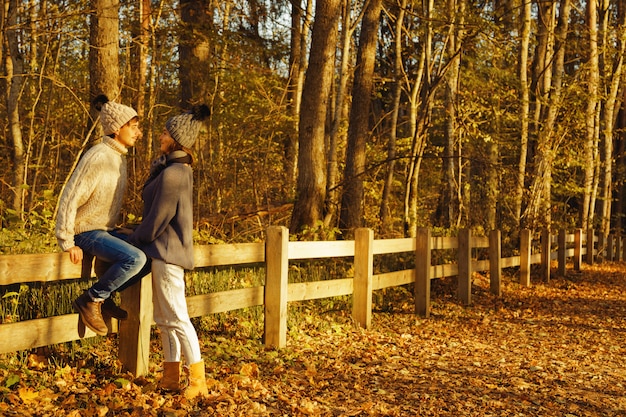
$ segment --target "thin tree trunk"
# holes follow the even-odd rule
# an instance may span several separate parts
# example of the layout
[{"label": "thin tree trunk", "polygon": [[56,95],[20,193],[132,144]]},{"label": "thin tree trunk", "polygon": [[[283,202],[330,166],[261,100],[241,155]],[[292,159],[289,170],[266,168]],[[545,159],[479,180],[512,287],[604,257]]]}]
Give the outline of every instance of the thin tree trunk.
[{"label": "thin tree trunk", "polygon": [[599,66],[598,43],[597,18],[597,3],[592,1],[586,3],[587,11],[587,24],[589,36],[589,58],[587,63],[588,69],[587,96],[587,105],[585,114],[586,134],[584,149],[584,158],[585,164],[584,171],[583,194],[583,200],[581,214],[581,226],[585,230],[591,226],[590,207],[595,166],[595,158],[594,158],[597,128],[596,123],[596,118],[598,102]]},{"label": "thin tree trunk", "polygon": [[22,88],[24,81],[23,75],[24,68],[23,55],[20,51],[17,20],[18,8],[18,4],[17,0],[10,0],[8,5],[7,18],[6,41],[8,45],[7,54],[5,58],[5,62],[6,80],[7,88],[5,92],[5,97],[7,108],[9,132],[13,149],[13,168],[14,176],[12,179],[12,186],[14,194],[12,208],[22,219],[23,215],[23,198],[25,175],[25,156],[20,117],[19,110],[19,101]]},{"label": "thin tree trunk", "polygon": [[[616,59],[615,62],[607,62],[607,57],[603,60],[606,85],[605,89],[607,92],[603,108],[601,124],[603,128],[601,131],[601,138],[604,158],[601,171],[603,176],[602,180],[603,186],[602,192],[601,229],[603,235],[608,236],[610,232],[613,195],[613,162],[614,154],[613,149],[615,120],[620,104],[617,99],[620,90],[622,79],[624,55],[626,51],[626,20],[623,14],[619,23],[618,44],[619,48],[615,55]],[[608,32],[608,18],[603,20],[601,31],[603,33]],[[606,45],[607,41],[605,38],[602,43]]]},{"label": "thin tree trunk", "polygon": [[460,205],[458,188],[462,187],[460,174],[460,161],[454,156],[460,154],[460,143],[458,137],[456,108],[457,104],[458,88],[460,73],[460,48],[462,41],[462,18],[464,7],[464,1],[447,0],[447,7],[449,26],[447,38],[447,59],[450,63],[446,76],[444,102],[445,110],[445,122],[444,135],[445,139],[444,154],[442,163],[443,171],[443,193],[440,205],[441,225],[447,228],[457,225]]},{"label": "thin tree trunk", "polygon": [[514,219],[519,229],[521,224],[522,202],[525,188],[526,166],[526,162],[528,151],[529,133],[530,97],[530,93],[528,77],[528,64],[530,40],[532,0],[523,0],[522,14],[521,17],[522,25],[520,47],[520,59],[519,68],[520,90],[521,101],[520,118],[520,148],[515,196]]},{"label": "thin tree trunk", "polygon": [[399,6],[398,14],[396,20],[394,42],[394,56],[395,56],[393,73],[394,77],[394,84],[392,96],[392,110],[390,124],[390,134],[387,147],[387,171],[382,195],[380,211],[379,215],[381,220],[380,228],[379,232],[382,234],[388,231],[391,221],[391,213],[389,208],[389,204],[391,193],[393,187],[394,173],[396,162],[396,147],[398,124],[398,120],[402,90],[403,75],[402,44],[405,12],[407,5],[407,0],[402,0]]},{"label": "thin tree trunk", "polygon": [[419,174],[424,150],[426,146],[428,125],[431,117],[432,103],[432,98],[434,91],[434,86],[432,86],[431,65],[431,56],[433,41],[433,30],[431,17],[434,5],[434,0],[425,0],[422,12],[425,18],[423,37],[424,38],[421,57],[414,88],[412,89],[411,116],[413,138],[405,186],[404,217],[405,236],[415,237],[417,230],[418,192]]},{"label": "thin tree trunk", "polygon": [[340,139],[339,134],[340,126],[345,121],[346,109],[346,97],[347,83],[350,77],[351,45],[352,35],[357,26],[360,17],[354,22],[350,21],[352,5],[351,0],[344,0],[343,4],[341,40],[341,60],[334,112],[332,119],[329,137],[328,156],[328,187],[326,207],[325,226],[329,227],[334,218],[336,218],[339,206],[339,166],[338,162],[339,158],[338,151],[340,140],[345,140],[344,136]]},{"label": "thin tree trunk", "polygon": [[328,105],[333,78],[335,54],[338,30],[338,21],[340,14],[340,0],[316,1],[316,10],[312,36],[310,59],[303,88],[302,105],[308,111],[300,112],[298,165],[297,198],[293,209],[290,227],[292,232],[298,233],[306,226],[313,228],[318,226],[324,217],[324,206],[326,194],[326,185],[325,129],[327,117]]}]

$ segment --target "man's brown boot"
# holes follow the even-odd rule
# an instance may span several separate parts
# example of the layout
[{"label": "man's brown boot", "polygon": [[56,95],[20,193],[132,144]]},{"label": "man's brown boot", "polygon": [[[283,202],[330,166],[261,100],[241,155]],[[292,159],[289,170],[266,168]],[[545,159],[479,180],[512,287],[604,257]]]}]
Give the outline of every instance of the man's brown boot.
[{"label": "man's brown boot", "polygon": [[103,336],[107,335],[108,329],[103,319],[101,309],[103,302],[101,301],[93,301],[87,291],[86,291],[73,302],[74,309],[78,312],[83,323],[89,328],[97,334]]},{"label": "man's brown boot", "polygon": [[120,320],[125,320],[129,317],[127,311],[116,305],[112,298],[108,298],[103,302],[102,307],[102,313],[103,317],[111,317]]}]

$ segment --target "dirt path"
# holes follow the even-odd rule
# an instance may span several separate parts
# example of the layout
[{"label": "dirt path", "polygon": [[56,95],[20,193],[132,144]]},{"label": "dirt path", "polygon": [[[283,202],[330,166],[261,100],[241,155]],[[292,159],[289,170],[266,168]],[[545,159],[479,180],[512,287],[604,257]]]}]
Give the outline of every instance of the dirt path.
[{"label": "dirt path", "polygon": [[[282,351],[265,350],[259,341],[214,335],[203,340],[211,395],[201,401],[188,403],[175,396],[164,396],[154,390],[154,375],[132,381],[129,376],[117,374],[117,365],[104,346],[114,347],[115,339],[109,339],[81,366],[60,368],[49,365],[40,369],[1,369],[2,385],[0,414],[28,416],[180,416],[184,415],[263,416],[626,416],[626,290],[626,263],[587,266],[582,274],[570,273],[567,278],[553,278],[548,284],[534,283],[528,290],[506,280],[502,299],[488,294],[488,281],[480,276],[475,278],[472,307],[462,307],[453,299],[453,282],[433,283],[433,307],[430,319],[420,319],[412,314],[410,294],[404,294],[403,302],[397,293],[384,295],[394,299],[394,312],[375,312],[372,330],[362,330],[352,324],[345,310],[319,314],[311,312],[310,319],[290,326],[288,347]],[[12,375],[20,378],[16,384],[6,385]]]}]

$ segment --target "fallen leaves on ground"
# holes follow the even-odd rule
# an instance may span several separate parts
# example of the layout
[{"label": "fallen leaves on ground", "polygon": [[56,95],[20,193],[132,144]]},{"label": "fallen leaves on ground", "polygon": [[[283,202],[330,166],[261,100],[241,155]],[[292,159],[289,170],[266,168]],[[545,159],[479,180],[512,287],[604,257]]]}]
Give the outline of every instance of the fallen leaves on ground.
[{"label": "fallen leaves on ground", "polygon": [[504,285],[502,298],[490,295],[488,278],[475,274],[472,306],[463,306],[454,298],[454,280],[434,282],[431,318],[420,318],[412,314],[410,291],[404,291],[405,299],[395,301],[393,311],[374,312],[371,330],[360,329],[349,319],[349,311],[312,312],[313,318],[291,326],[286,349],[266,349],[260,341],[221,335],[202,335],[202,346],[207,368],[208,397],[191,401],[155,390],[160,371],[156,362],[147,376],[136,378],[122,372],[115,360],[115,337],[108,338],[90,353],[98,360],[84,360],[80,366],[56,366],[41,355],[29,356],[21,367],[3,366],[0,370],[2,381],[0,409],[1,415],[101,417],[110,416],[433,416],[626,416],[625,361],[626,341],[626,263],[610,263],[584,267],[584,271],[523,288],[510,280]]}]

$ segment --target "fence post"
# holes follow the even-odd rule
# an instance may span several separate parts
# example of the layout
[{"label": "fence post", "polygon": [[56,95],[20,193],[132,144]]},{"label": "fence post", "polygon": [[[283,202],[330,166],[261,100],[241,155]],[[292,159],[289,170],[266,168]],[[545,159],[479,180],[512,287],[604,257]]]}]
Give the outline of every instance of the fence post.
[{"label": "fence post", "polygon": [[266,264],[266,275],[264,305],[265,305],[265,319],[264,340],[266,346],[281,348],[286,347],[287,321],[288,279],[288,240],[289,236],[288,229],[283,226],[272,226],[267,229],[266,252],[265,256]]},{"label": "fence post", "polygon": [[574,233],[574,258],[573,262],[575,271],[580,271],[582,262],[582,229],[576,229]]},{"label": "fence post", "polygon": [[541,248],[541,271],[542,279],[546,282],[550,281],[551,250],[551,234],[548,228],[542,230],[540,242]]},{"label": "fence post", "polygon": [[520,285],[526,287],[530,287],[530,276],[531,254],[531,232],[527,229],[522,229],[520,235],[520,274],[519,281]]},{"label": "fence post", "polygon": [[128,312],[128,318],[119,322],[119,333],[118,337],[119,353],[119,359],[123,367],[136,377],[146,375],[149,370],[150,336],[153,319],[152,286],[152,276],[149,274],[120,293],[121,307]]},{"label": "fence post", "polygon": [[606,245],[607,249],[607,253],[606,257],[609,262],[615,261],[614,260],[614,236],[610,233],[607,237],[607,241]]},{"label": "fence post", "polygon": [[459,299],[466,305],[471,305],[471,285],[472,281],[471,279],[472,275],[471,260],[471,233],[470,229],[460,229],[458,235],[458,286],[457,291]]},{"label": "fence post", "polygon": [[490,271],[490,289],[491,293],[497,296],[501,296],[501,232],[498,230],[491,230],[489,237],[489,249]]},{"label": "fence post", "polygon": [[590,265],[593,265],[594,261],[594,230],[590,227],[588,230],[587,228],[586,250],[586,263]]},{"label": "fence post", "polygon": [[355,232],[354,276],[353,283],[353,317],[360,325],[366,329],[371,328],[372,302],[373,253],[373,242],[374,234],[371,229],[363,228],[357,228]]},{"label": "fence post", "polygon": [[431,231],[427,228],[418,228],[416,238],[415,267],[415,285],[414,289],[415,301],[415,314],[428,318],[430,314],[430,285],[431,263]]},{"label": "fence post", "polygon": [[620,234],[616,234],[618,235],[615,235],[615,242],[614,259],[617,263],[623,259],[622,256],[622,238]]},{"label": "fence post", "polygon": [[566,277],[566,264],[567,256],[566,229],[560,229],[558,233],[558,275],[562,277]]}]

